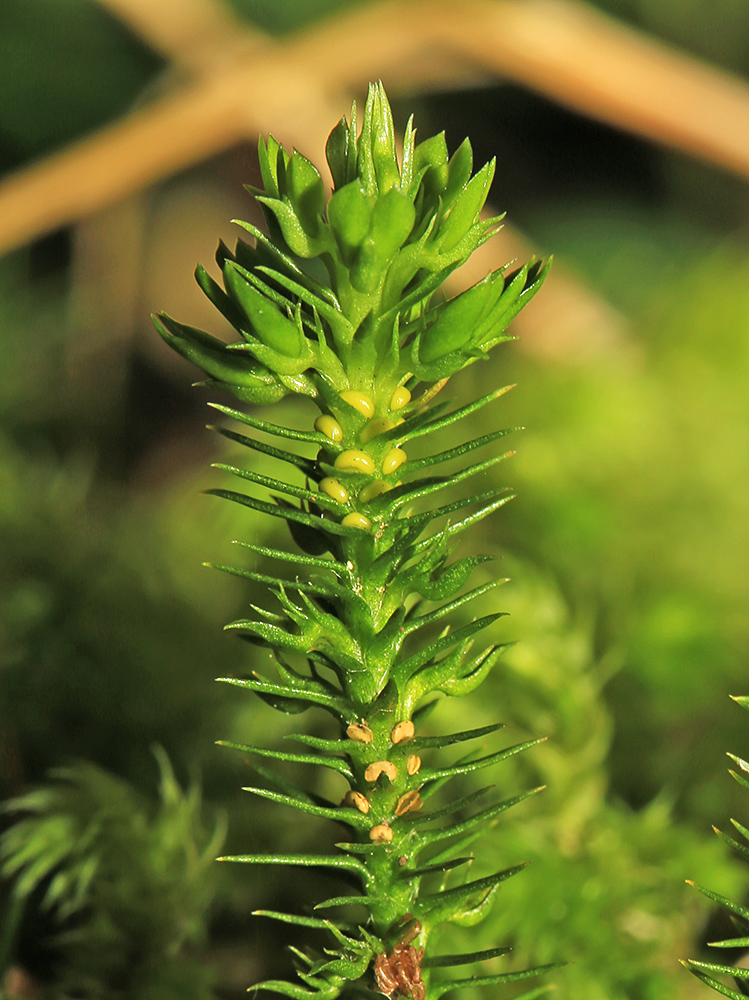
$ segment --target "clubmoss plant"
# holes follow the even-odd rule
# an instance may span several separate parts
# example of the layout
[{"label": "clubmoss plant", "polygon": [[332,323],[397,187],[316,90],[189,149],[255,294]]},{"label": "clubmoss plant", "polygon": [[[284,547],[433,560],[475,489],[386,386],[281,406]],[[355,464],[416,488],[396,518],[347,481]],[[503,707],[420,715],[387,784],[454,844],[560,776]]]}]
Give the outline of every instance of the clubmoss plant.
[{"label": "clubmoss plant", "polygon": [[[688,970],[718,993],[734,1000],[742,1000],[749,995],[749,969],[741,962],[733,965],[695,960],[688,960],[683,963]],[[726,911],[737,932],[736,936],[725,940],[710,942],[710,947],[728,949],[732,956],[745,955],[749,945],[749,908],[709,889],[690,883],[708,898]],[[731,822],[742,840],[737,840],[715,827],[715,831],[719,838],[745,859],[749,859],[749,829],[733,818]],[[728,769],[731,776],[744,788],[749,789],[749,762],[730,753],[729,758],[738,766],[738,771]],[[749,710],[749,696],[731,696],[743,708]],[[731,977],[738,989],[733,989],[715,976]]]},{"label": "clubmoss plant", "polygon": [[[223,860],[268,865],[317,866],[337,870],[360,888],[316,905],[333,916],[265,912],[266,917],[328,932],[329,946],[320,957],[297,950],[299,982],[266,981],[261,988],[295,998],[333,998],[373,986],[386,996],[433,1000],[460,986],[509,983],[536,976],[551,966],[449,979],[441,970],[497,958],[510,950],[499,946],[469,954],[435,954],[432,932],[444,924],[474,925],[488,912],[502,883],[525,867],[521,863],[476,879],[468,877],[469,846],[500,814],[538,789],[487,806],[485,790],[434,809],[422,808],[450,779],[493,765],[531,746],[535,740],[446,763],[435,752],[493,735],[503,723],[442,736],[424,736],[421,723],[436,695],[461,696],[477,689],[506,648],[496,642],[474,650],[475,638],[501,616],[495,613],[456,626],[453,617],[468,602],[504,582],[501,578],[465,591],[470,572],[488,558],[479,554],[450,559],[460,537],[509,500],[508,490],[480,490],[481,475],[511,453],[504,451],[475,461],[473,452],[499,442],[509,431],[493,428],[454,447],[424,452],[423,444],[442,429],[472,419],[507,391],[505,385],[456,409],[436,398],[445,381],[507,339],[506,326],[539,289],[548,269],[536,260],[512,272],[501,268],[447,302],[438,292],[446,278],[497,230],[500,218],[480,218],[495,168],[492,161],[473,174],[472,149],[467,140],[449,157],[443,133],[418,144],[410,121],[398,155],[391,111],[381,84],[370,87],[359,134],[356,107],[334,127],[325,148],[334,188],[328,201],[319,171],[298,151],[286,152],[272,136],[258,145],[263,188],[250,189],[264,210],[269,234],[241,221],[253,240],[217,250],[223,288],[199,265],[195,277],[207,296],[240,335],[231,345],[161,314],[155,324],[167,343],[206,372],[208,386],[226,390],[244,402],[266,405],[296,393],[315,401],[319,413],[302,431],[225,405],[211,404],[252,433],[217,428],[228,439],[285,464],[290,476],[279,478],[222,463],[218,467],[273,495],[271,500],[223,488],[210,492],[287,522],[296,548],[288,550],[241,542],[254,555],[296,568],[288,577],[230,566],[220,568],[269,585],[276,609],[253,608],[255,616],[226,626],[273,652],[274,672],[227,680],[291,715],[315,706],[328,712],[338,727],[332,739],[298,733],[304,753],[232,744],[245,753],[331,769],[350,783],[342,801],[330,802],[257,768],[271,786],[247,789],[258,797],[342,824],[346,832],[334,855],[249,854]],[[440,499],[461,483],[471,484],[469,495]],[[366,908],[366,920],[350,920],[356,906]]]},{"label": "clubmoss plant", "polygon": [[162,749],[154,748],[160,771],[160,801],[156,807],[128,783],[91,763],[83,762],[51,771],[49,782],[3,804],[0,820],[11,814],[17,818],[0,837],[0,874],[13,885],[6,926],[0,920],[0,984],[15,946],[13,938],[24,907],[47,912],[55,933],[46,944],[55,958],[55,983],[39,990],[44,998],[76,997],[103,1000],[209,1000],[215,973],[193,953],[207,936],[208,910],[217,888],[212,860],[222,844],[225,824],[220,820],[212,834],[202,825],[200,789],[195,785],[183,792]]}]

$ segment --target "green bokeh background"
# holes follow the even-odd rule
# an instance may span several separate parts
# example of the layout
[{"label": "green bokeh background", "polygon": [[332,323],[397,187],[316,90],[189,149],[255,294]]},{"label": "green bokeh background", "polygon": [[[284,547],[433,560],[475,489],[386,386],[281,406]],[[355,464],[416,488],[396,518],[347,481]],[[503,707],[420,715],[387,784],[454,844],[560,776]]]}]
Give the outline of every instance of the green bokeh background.
[{"label": "green bokeh background", "polygon": [[[549,743],[492,776],[500,791],[546,782],[549,790],[504,819],[477,855],[477,866],[533,860],[532,869],[509,883],[481,934],[487,944],[512,942],[520,964],[566,958],[572,964],[558,976],[560,1000],[666,1000],[706,995],[677,965],[721,933],[720,917],[683,880],[688,877],[741,899],[748,879],[712,835],[709,824],[747,818],[747,803],[725,773],[725,750],[747,755],[746,718],[727,696],[749,692],[749,270],[747,187],[733,176],[571,113],[514,86],[497,86],[396,102],[400,124],[413,109],[422,138],[445,127],[451,149],[470,134],[478,161],[499,157],[492,199],[529,238],[620,311],[622,335],[583,356],[548,355],[510,344],[454,381],[456,399],[511,381],[519,387],[494,408],[492,419],[528,429],[513,439],[518,455],[497,474],[519,494],[478,541],[503,558],[502,636],[520,640],[477,699],[440,707],[429,724],[450,729],[502,719],[513,738],[548,734]],[[247,764],[212,745],[219,738],[275,743],[295,723],[211,682],[214,676],[248,670],[252,654],[220,628],[258,598],[243,582],[201,568],[203,559],[228,560],[232,538],[268,538],[268,526],[199,492],[217,480],[207,467],[222,445],[204,432],[205,399],[155,346],[143,308],[125,338],[96,327],[76,284],[75,235],[64,230],[11,253],[0,266],[0,796],[18,796],[70,760],[88,760],[130,783],[134,793],[155,799],[159,777],[151,746],[164,746],[182,784],[201,781],[206,825],[228,812],[230,849],[324,847],[335,839],[327,825],[297,825],[276,806],[261,810],[240,796]],[[107,123],[163,85],[165,64],[91,0],[3,0],[0,14],[0,172],[10,172]],[[288,969],[279,936],[249,916],[257,907],[301,906],[322,892],[323,876],[223,870],[215,875],[213,906],[198,910],[206,934],[189,959],[211,973],[201,995],[234,999],[257,977]],[[600,9],[745,77],[749,74],[749,8],[740,0],[599,0]],[[166,182],[147,197],[151,220],[170,205],[175,262],[179,261],[179,210],[196,190],[219,214],[240,188],[235,159],[221,159]],[[12,959],[57,997],[62,953],[55,921],[35,900],[13,938]],[[234,10],[263,30],[280,34],[334,14],[344,2],[233,0]],[[123,996],[110,982],[96,996]]]}]

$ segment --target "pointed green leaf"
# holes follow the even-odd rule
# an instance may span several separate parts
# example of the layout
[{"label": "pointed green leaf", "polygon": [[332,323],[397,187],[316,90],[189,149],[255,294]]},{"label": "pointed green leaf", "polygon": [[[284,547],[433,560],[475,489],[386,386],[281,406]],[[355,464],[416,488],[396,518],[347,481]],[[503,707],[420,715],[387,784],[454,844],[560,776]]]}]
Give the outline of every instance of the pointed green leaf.
[{"label": "pointed green leaf", "polygon": [[476,987],[511,983],[546,974],[562,967],[564,963],[552,963],[519,972],[499,974],[492,976],[478,976],[446,982],[432,983],[430,989],[433,997],[437,1000],[442,996],[451,991],[468,987]]},{"label": "pointed green leaf", "polygon": [[510,947],[498,947],[490,949],[470,953],[435,956],[431,956],[425,959],[422,964],[424,968],[440,968],[473,963],[504,956],[514,950]]},{"label": "pointed green leaf", "polygon": [[[443,529],[445,536],[449,538],[487,516],[514,497],[505,490],[487,492],[473,496],[466,497],[449,504],[444,505],[422,514],[413,515],[408,519],[412,527],[423,527],[427,525],[433,520],[449,516],[475,504],[483,504],[488,500],[488,504],[459,521],[450,523]],[[412,547],[409,557],[421,553],[435,543],[436,535],[432,535]]]},{"label": "pointed green leaf", "polygon": [[372,824],[363,814],[354,809],[347,809],[339,807],[325,807],[314,805],[295,797],[274,792],[270,790],[252,787],[243,787],[243,790],[265,799],[294,808],[311,815],[334,820],[362,829],[367,829]]},{"label": "pointed green leaf", "polygon": [[545,737],[528,740],[474,761],[438,770],[434,770],[427,768],[422,768],[420,775],[425,782],[451,777],[472,772],[499,762],[526,750],[545,741]]},{"label": "pointed green leaf", "polygon": [[315,463],[311,460],[295,453],[284,450],[223,427],[209,425],[209,429],[213,430],[226,438],[258,452],[278,459],[294,466],[301,470],[309,478],[315,479],[316,470]]},{"label": "pointed green leaf", "polygon": [[281,922],[299,926],[328,930],[335,926],[330,920],[293,914],[288,914],[280,912],[267,910],[257,910],[252,912],[252,916],[261,916]]},{"label": "pointed green leaf", "polygon": [[415,617],[403,625],[404,633],[409,634],[419,628],[433,624],[462,606],[508,581],[501,579],[491,581],[476,588],[456,599],[427,614]]},{"label": "pointed green leaf", "polygon": [[749,848],[745,845],[738,842],[715,827],[713,827],[714,831],[721,840],[730,847],[745,858],[749,860]]},{"label": "pointed green leaf", "polygon": [[[428,831],[423,832],[424,841],[430,845],[458,836],[484,826],[499,815],[543,790],[547,786],[539,786],[530,790],[492,806],[459,823],[454,823],[440,830]],[[437,818],[435,813],[431,818]]]},{"label": "pointed green leaf", "polygon": [[320,446],[328,441],[324,435],[316,431],[302,431],[271,423],[254,416],[244,411],[240,411],[230,407],[209,401],[208,406],[239,422],[252,427],[270,435],[307,442]]},{"label": "pointed green leaf", "polygon": [[251,854],[242,856],[223,856],[216,860],[221,861],[253,864],[331,868],[353,872],[361,876],[367,883],[370,879],[369,872],[363,864],[354,858],[345,855],[337,856],[328,856],[304,854]]},{"label": "pointed green leaf", "polygon": [[414,677],[419,669],[430,662],[441,653],[449,649],[482,630],[504,615],[502,612],[484,616],[467,625],[439,638],[399,664],[396,669],[398,677],[405,678]]},{"label": "pointed green leaf", "polygon": [[176,352],[199,367],[214,380],[235,394],[252,402],[266,404],[277,402],[286,395],[286,390],[275,375],[254,359],[233,353],[225,343],[198,329],[181,324],[162,313],[151,317],[157,330],[162,337]]},{"label": "pointed green leaf", "polygon": [[468,515],[460,521],[449,525],[446,531],[447,535],[451,537],[459,533],[476,524],[513,499],[516,494],[507,493],[499,496],[493,501],[474,513]]},{"label": "pointed green leaf", "polygon": [[219,469],[244,480],[307,502],[313,503],[326,510],[340,512],[340,505],[323,493],[317,493],[307,488],[294,485],[278,479],[257,473],[249,469],[242,468],[222,462],[211,463],[211,468]]},{"label": "pointed green leaf", "polygon": [[732,778],[745,789],[749,790],[749,780],[743,777],[736,772],[729,768],[729,773]]},{"label": "pointed green leaf", "polygon": [[195,278],[202,291],[236,330],[241,330],[246,324],[246,319],[242,312],[226,293],[208,273],[202,265],[198,264],[195,271]]},{"label": "pointed green leaf", "polygon": [[746,994],[738,992],[726,986],[717,980],[698,969],[693,967],[687,962],[682,962],[688,970],[700,980],[717,992],[733,1000],[746,1000]]},{"label": "pointed green leaf", "polygon": [[451,206],[459,194],[466,186],[470,179],[473,167],[473,155],[470,141],[466,137],[450,159],[448,165],[448,176],[442,203],[446,209]]},{"label": "pointed green leaf", "polygon": [[341,577],[346,577],[350,575],[345,565],[334,559],[303,555],[298,553],[275,549],[240,540],[234,540],[233,544],[235,544],[266,557],[330,571]]},{"label": "pointed green leaf", "polygon": [[432,894],[420,895],[419,900],[419,911],[430,915],[432,922],[450,919],[451,915],[458,912],[464,903],[479,895],[495,889],[501,883],[528,867],[527,861],[483,878]]},{"label": "pointed green leaf", "polygon": [[349,150],[349,128],[345,115],[339,121],[329,135],[325,149],[326,158],[334,184],[335,189],[342,187],[347,181],[347,162]]},{"label": "pointed green leaf", "polygon": [[[430,813],[420,812],[412,817],[412,824],[420,824],[433,821],[446,816],[450,817],[452,820],[468,805],[487,794],[494,786],[489,785],[476,791],[451,801],[447,805]],[[408,747],[413,748],[416,741],[414,740],[409,742]]]},{"label": "pointed green leaf", "polygon": [[287,176],[287,187],[288,195],[303,229],[311,237],[317,236],[320,226],[324,203],[324,191],[322,179],[316,167],[295,149],[291,155]]},{"label": "pointed green leaf", "polygon": [[485,329],[481,331],[482,340],[479,346],[484,350],[488,350],[507,338],[503,336],[503,332],[515,316],[521,311],[540,289],[548,274],[552,263],[552,257],[545,263],[538,261],[531,261],[523,270],[523,277],[522,290],[517,296],[511,295],[506,298],[508,288],[500,300],[498,307],[497,315],[491,317],[492,325],[490,330]]},{"label": "pointed green leaf", "polygon": [[416,592],[421,596],[430,601],[440,601],[457,592],[465,583],[475,568],[491,560],[495,557],[488,555],[465,557],[445,567],[440,568],[430,580],[417,575],[414,585]]},{"label": "pointed green leaf", "polygon": [[438,241],[441,252],[447,252],[455,248],[466,235],[477,220],[481,209],[485,202],[493,179],[496,161],[493,159],[483,166],[465,186],[456,200],[445,222],[440,227]]},{"label": "pointed green leaf", "polygon": [[507,429],[500,429],[481,436],[473,440],[422,459],[411,460],[407,463],[405,471],[412,472],[460,457],[478,448],[491,443],[513,432],[512,428]]},{"label": "pointed green leaf", "polygon": [[271,226],[275,223],[291,253],[299,257],[308,259],[314,257],[328,249],[325,242],[321,239],[308,236],[301,224],[293,208],[289,203],[260,195],[255,195],[256,201],[263,207],[267,222]]},{"label": "pointed green leaf", "polygon": [[238,264],[228,260],[224,269],[224,281],[228,293],[247,318],[242,325],[243,330],[248,330],[247,321],[255,336],[260,342],[287,357],[298,358],[304,349],[303,336],[297,324],[273,301],[256,287],[253,276]]},{"label": "pointed green leaf", "polygon": [[285,739],[291,740],[319,749],[329,751],[339,750],[343,752],[350,752],[352,749],[350,740],[334,740],[317,737],[302,733],[291,733],[285,735]]},{"label": "pointed green leaf", "polygon": [[442,736],[428,737],[416,737],[409,742],[409,748],[434,748],[441,749],[447,746],[484,737],[505,728],[505,723],[496,723],[478,728]]},{"label": "pointed green leaf", "polygon": [[419,360],[427,365],[452,353],[472,345],[486,313],[492,309],[501,295],[504,281],[501,271],[494,271],[468,289],[450,299],[445,305],[431,311],[426,318],[426,326],[421,335],[418,351]]},{"label": "pointed green leaf", "polygon": [[731,823],[740,834],[749,842],[749,830],[738,821],[734,819],[731,819]]},{"label": "pointed green leaf", "polygon": [[379,896],[355,895],[347,895],[333,898],[323,901],[315,905],[313,909],[318,910],[343,906],[356,905],[360,904],[368,907],[381,901]]},{"label": "pointed green leaf", "polygon": [[231,501],[277,518],[298,523],[312,528],[322,534],[349,536],[355,535],[359,529],[342,525],[334,521],[311,514],[294,507],[278,505],[256,499],[247,495],[228,490],[216,488],[212,488],[205,491],[206,495],[218,496]]},{"label": "pointed green leaf", "polygon": [[344,314],[334,293],[316,284],[314,291],[300,281],[286,275],[278,270],[264,266],[259,266],[257,270],[267,276],[295,297],[309,306],[315,312],[329,323],[335,334],[346,342],[350,340],[354,333],[354,329],[350,321]]},{"label": "pointed green leaf", "polygon": [[738,918],[744,923],[749,925],[749,909],[741,906],[721,895],[703,887],[687,879],[687,884],[691,885],[708,898],[729,910],[732,914]]},{"label": "pointed green leaf", "polygon": [[347,717],[355,717],[355,712],[352,705],[344,698],[331,696],[317,691],[299,690],[276,684],[260,679],[222,678],[216,679],[220,682],[242,687],[256,693],[276,697],[298,699],[330,709]]},{"label": "pointed green leaf", "polygon": [[217,745],[229,747],[243,752],[285,761],[323,766],[337,771],[348,778],[354,777],[347,762],[341,758],[321,755],[288,753],[281,751],[220,740]]},{"label": "pointed green leaf", "polygon": [[284,981],[269,980],[256,984],[252,988],[253,992],[258,991],[266,991],[288,997],[292,1000],[334,1000],[340,994],[340,987],[336,985],[331,985],[328,990],[310,989]]},{"label": "pointed green leaf", "polygon": [[398,874],[398,879],[408,881],[439,872],[448,872],[456,868],[474,862],[473,856],[456,858],[435,863],[431,863],[423,867],[412,869],[404,868]]},{"label": "pointed green leaf", "polygon": [[269,134],[267,140],[267,146],[262,134],[258,139],[258,156],[262,181],[266,191],[277,198],[281,192],[279,185],[279,159],[283,164],[282,155],[282,147],[274,137]]},{"label": "pointed green leaf", "polygon": [[319,596],[347,601],[352,597],[357,597],[343,587],[327,581],[316,583],[285,579],[267,574],[263,574],[240,567],[216,563],[203,563],[205,567],[219,570],[228,574],[266,584],[270,587],[276,588],[280,586],[288,589]]},{"label": "pointed green leaf", "polygon": [[724,965],[695,960],[689,960],[690,967],[696,968],[704,971],[729,975],[737,979],[749,979],[749,969],[734,965]]},{"label": "pointed green leaf", "polygon": [[[463,856],[468,849],[478,840],[482,837],[485,831],[480,829],[457,838],[453,838],[450,842],[446,842],[445,846],[433,856],[431,854],[431,846],[424,841],[424,846],[430,846],[430,858],[435,864],[450,860],[456,856]],[[446,882],[440,889],[447,888]]]},{"label": "pointed green leaf", "polygon": [[427,422],[422,422],[414,426],[407,421],[387,434],[402,443],[445,428],[452,425],[465,417],[473,415],[485,406],[504,395],[515,387],[514,385],[505,385],[473,402],[442,416],[437,417],[435,408],[423,415],[430,418]]}]

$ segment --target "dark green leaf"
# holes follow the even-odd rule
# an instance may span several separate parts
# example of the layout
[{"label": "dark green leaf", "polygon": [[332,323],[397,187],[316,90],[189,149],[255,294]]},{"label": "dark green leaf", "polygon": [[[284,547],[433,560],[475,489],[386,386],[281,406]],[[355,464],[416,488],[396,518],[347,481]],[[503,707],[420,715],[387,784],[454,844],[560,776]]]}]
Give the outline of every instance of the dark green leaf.
[{"label": "dark green leaf", "polygon": [[271,548],[235,539],[234,543],[266,557],[280,560],[331,571],[340,577],[349,577],[349,572],[345,565],[333,559],[315,557]]},{"label": "dark green leaf", "polygon": [[687,884],[691,885],[708,898],[729,910],[733,915],[741,920],[745,924],[749,927],[749,909],[741,906],[721,895],[703,887],[687,879]]},{"label": "dark green leaf", "polygon": [[281,460],[298,468],[309,478],[315,478],[316,468],[314,461],[297,454],[280,449],[266,443],[223,427],[209,425],[209,429],[216,431],[224,437],[251,449]]},{"label": "dark green leaf", "polygon": [[298,523],[309,527],[322,534],[349,536],[354,535],[359,529],[344,526],[332,520],[324,520],[320,517],[292,507],[277,505],[256,499],[247,495],[224,489],[213,488],[205,491],[206,494],[221,497],[271,516],[277,518]]},{"label": "dark green leaf", "polygon": [[260,679],[218,678],[219,682],[241,687],[259,694],[271,697],[289,698],[293,700],[299,700],[324,707],[346,716],[354,717],[355,713],[349,702],[344,698],[331,696],[317,691],[299,690]]},{"label": "dark green leaf", "polygon": [[466,594],[425,615],[418,616],[410,620],[403,626],[403,630],[407,634],[440,620],[448,614],[474,599],[507,582],[503,579],[491,581],[474,589]]},{"label": "dark green leaf", "polygon": [[317,431],[303,431],[274,424],[256,417],[248,413],[220,404],[209,402],[209,406],[237,421],[252,427],[270,435],[307,442],[320,446],[325,443],[327,439]]},{"label": "dark green leaf", "polygon": [[282,493],[310,503],[314,503],[323,509],[340,512],[340,505],[323,493],[318,493],[306,488],[287,483],[281,480],[254,472],[250,469],[241,468],[221,462],[211,463],[211,467],[225,471],[237,477],[268,489]]},{"label": "dark green leaf", "polygon": [[497,723],[474,729],[442,736],[428,737],[415,737],[409,744],[409,748],[434,748],[441,749],[447,746],[484,737],[505,728],[505,723]]},{"label": "dark green leaf", "polygon": [[447,461],[461,456],[495,441],[511,433],[513,428],[496,430],[473,440],[436,454],[421,459],[409,460],[405,468],[409,473]]},{"label": "dark green leaf", "polygon": [[379,903],[381,899],[377,896],[357,895],[350,895],[332,898],[316,904],[314,908],[316,910],[331,908],[340,906],[361,905],[369,906]]},{"label": "dark green leaf", "polygon": [[443,919],[439,911],[443,911],[446,916],[454,911],[456,904],[461,904],[478,895],[487,892],[526,868],[529,864],[525,862],[483,878],[433,894],[421,895],[419,901],[421,912],[432,914],[437,910],[436,919]]},{"label": "dark green leaf", "polygon": [[451,777],[472,772],[499,762],[545,741],[546,736],[523,742],[474,761],[438,770],[425,768],[419,773],[425,782]]},{"label": "dark green leaf", "polygon": [[270,790],[251,787],[243,787],[243,791],[249,792],[259,797],[294,808],[311,815],[334,820],[366,830],[372,824],[363,814],[354,809],[347,809],[335,807],[325,807],[311,804],[305,800],[282,794]]},{"label": "dark green leaf", "polygon": [[[518,972],[500,974],[492,976],[477,976],[448,982],[432,983],[430,989],[435,1000],[453,990],[466,988],[511,983],[538,976],[563,967],[563,963],[553,963]],[[527,997],[541,995],[534,990],[534,994],[526,994]]]},{"label": "dark green leaf", "polygon": [[725,965],[709,963],[695,960],[689,960],[690,967],[699,969],[708,972],[730,975],[737,979],[749,979],[749,969],[734,965],[729,966]]},{"label": "dark green leaf", "polygon": [[217,745],[233,748],[242,752],[271,758],[286,761],[323,766],[337,771],[348,778],[354,777],[347,762],[341,758],[319,755],[288,753],[265,748],[252,746],[222,740],[217,741]]},{"label": "dark green leaf", "polygon": [[[442,829],[433,831],[425,831],[423,835],[425,842],[431,845],[476,829],[486,824],[497,816],[541,791],[544,790],[545,786],[540,786],[490,807],[462,822],[452,824]],[[437,818],[437,814],[434,814],[431,818]]]},{"label": "dark green leaf", "polygon": [[503,956],[511,952],[513,949],[509,947],[498,947],[472,953],[458,954],[438,956],[432,956],[425,959],[422,964],[424,968],[441,968],[483,961]]},{"label": "dark green leaf", "polygon": [[[459,798],[453,800],[443,807],[430,813],[419,812],[418,814],[413,816],[412,823],[419,824],[436,820],[445,816],[449,816],[453,821],[462,809],[484,795],[495,786],[490,785]],[[407,745],[412,749],[417,740],[413,740]]]},{"label": "dark green leaf", "polygon": [[447,872],[463,865],[471,863],[475,859],[471,856],[468,856],[429,864],[425,866],[415,869],[403,868],[398,875],[399,879],[404,880],[411,880],[423,877],[432,874],[440,872]]},{"label": "dark green leaf", "polygon": [[272,854],[254,854],[239,856],[223,856],[216,860],[221,861],[254,864],[313,867],[331,868],[353,872],[361,876],[365,881],[369,881],[370,876],[365,866],[356,859],[346,856],[326,856],[306,854]]},{"label": "dark green leaf", "polygon": [[441,653],[479,632],[504,615],[500,613],[485,616],[444,636],[439,638],[399,664],[396,669],[398,676],[402,678],[413,677],[419,669],[430,662]]},{"label": "dark green leaf", "polygon": [[721,840],[738,853],[741,854],[744,858],[749,859],[749,848],[745,845],[738,842],[722,832],[718,828],[714,827],[713,828],[715,832]]}]

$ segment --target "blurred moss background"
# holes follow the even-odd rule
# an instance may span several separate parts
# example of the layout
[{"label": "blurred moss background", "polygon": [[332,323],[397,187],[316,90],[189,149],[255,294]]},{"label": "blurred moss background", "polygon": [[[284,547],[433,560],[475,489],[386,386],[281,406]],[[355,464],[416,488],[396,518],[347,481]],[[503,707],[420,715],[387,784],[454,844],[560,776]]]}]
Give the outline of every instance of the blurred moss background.
[{"label": "blurred moss background", "polygon": [[[520,639],[479,700],[437,708],[432,725],[453,729],[502,719],[513,735],[549,735],[549,743],[495,775],[503,791],[544,782],[550,789],[504,819],[475,863],[534,861],[531,870],[508,885],[482,935],[517,947],[520,963],[567,958],[573,963],[557,978],[563,1000],[666,1000],[705,995],[676,964],[719,935],[718,918],[684,882],[687,877],[736,897],[747,896],[749,881],[709,831],[748,812],[724,772],[725,750],[747,754],[745,719],[727,695],[749,692],[749,200],[744,182],[712,166],[576,114],[515,85],[490,85],[403,96],[394,103],[401,127],[413,109],[422,138],[445,127],[451,150],[469,134],[478,162],[498,156],[492,201],[527,238],[612,309],[618,324],[579,343],[511,344],[455,381],[455,397],[517,382],[498,419],[528,429],[514,439],[517,457],[498,474],[519,493],[480,541],[502,557],[504,636]],[[228,561],[231,539],[267,537],[268,526],[201,494],[222,444],[205,432],[205,396],[189,386],[194,374],[157,343],[146,314],[162,306],[195,324],[218,328],[189,285],[196,260],[210,261],[217,238],[233,239],[229,218],[256,216],[240,185],[253,181],[254,152],[242,144],[80,224],[46,234],[0,259],[0,798],[16,800],[41,784],[88,789],[77,798],[49,793],[36,805],[90,836],[116,902],[83,888],[78,908],[49,882],[73,863],[65,852],[30,880],[24,907],[13,904],[11,870],[0,885],[0,962],[6,997],[239,997],[252,980],[286,967],[277,934],[250,917],[252,909],[318,896],[323,876],[205,869],[210,891],[149,899],[135,890],[152,871],[184,885],[225,812],[231,850],[333,844],[334,834],[326,825],[297,827],[275,806],[259,811],[238,793],[248,765],[212,744],[220,738],[276,743],[294,724],[211,679],[250,669],[251,654],[220,628],[258,597],[242,582],[200,567],[203,560]],[[3,0],[0,16],[0,169],[6,175],[103,126],[170,83],[166,61],[94,0]],[[749,8],[740,0],[598,0],[597,6],[627,23],[740,75],[749,76]],[[166,915],[189,909],[190,931],[161,935],[199,975],[158,977],[156,945],[130,945],[134,979],[123,985],[120,965],[82,961],[81,941],[106,942],[104,917],[134,928],[163,903]],[[231,0],[234,12],[256,28],[281,36],[349,9],[345,0]],[[111,859],[109,815],[130,817],[131,877]],[[0,829],[10,829],[31,808],[25,799],[0,816]],[[152,747],[164,748],[180,784],[165,782]],[[48,773],[87,761],[74,779]]]}]

